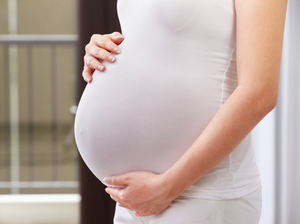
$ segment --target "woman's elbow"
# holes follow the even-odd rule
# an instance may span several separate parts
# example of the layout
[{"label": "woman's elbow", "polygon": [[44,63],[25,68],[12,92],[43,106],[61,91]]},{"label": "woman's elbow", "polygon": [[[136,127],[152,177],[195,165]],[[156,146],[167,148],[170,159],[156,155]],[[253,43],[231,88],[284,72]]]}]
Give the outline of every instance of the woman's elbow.
[{"label": "woman's elbow", "polygon": [[273,89],[271,90],[265,90],[258,94],[257,98],[258,104],[257,102],[258,108],[260,111],[266,115],[267,114],[273,110],[276,106],[278,101],[278,91],[277,89]]},{"label": "woman's elbow", "polygon": [[251,103],[247,105],[252,108],[254,113],[258,115],[264,116],[274,109],[277,104],[278,100],[278,88],[275,87],[275,85],[269,85],[265,83],[261,83],[257,84],[256,82],[256,85],[240,85],[239,88],[241,88],[241,92],[245,93],[249,103]]}]

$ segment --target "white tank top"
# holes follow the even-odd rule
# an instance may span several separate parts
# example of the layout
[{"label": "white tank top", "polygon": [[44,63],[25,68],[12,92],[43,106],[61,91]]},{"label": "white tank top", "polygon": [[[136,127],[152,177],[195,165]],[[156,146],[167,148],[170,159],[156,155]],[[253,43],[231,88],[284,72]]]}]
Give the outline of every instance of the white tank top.
[{"label": "white tank top", "polygon": [[[237,74],[235,52],[236,42],[235,17],[234,0],[118,0],[118,13],[123,34],[125,38],[121,45],[122,53],[116,56],[117,60],[114,64],[104,62],[107,68],[105,72],[95,71],[92,84],[88,84],[81,98],[77,112],[75,124],[75,133],[77,145],[81,156],[94,174],[102,181],[106,176],[121,174],[137,170],[145,170],[157,173],[163,173],[168,169],[179,159],[198,137],[225,101],[235,89],[237,85]],[[260,184],[260,180],[251,143],[249,135],[228,157],[182,194],[186,196],[211,199],[223,199],[238,198],[254,191]]]}]

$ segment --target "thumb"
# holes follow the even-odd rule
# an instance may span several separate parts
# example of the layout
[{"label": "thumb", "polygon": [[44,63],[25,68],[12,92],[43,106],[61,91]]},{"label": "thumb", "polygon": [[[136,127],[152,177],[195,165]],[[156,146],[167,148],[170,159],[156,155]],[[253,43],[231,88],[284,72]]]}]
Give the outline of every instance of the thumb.
[{"label": "thumb", "polygon": [[124,188],[128,185],[126,180],[127,178],[126,179],[126,174],[122,175],[120,175],[112,176],[104,178],[104,182],[108,184],[108,185],[119,186],[119,187]]}]

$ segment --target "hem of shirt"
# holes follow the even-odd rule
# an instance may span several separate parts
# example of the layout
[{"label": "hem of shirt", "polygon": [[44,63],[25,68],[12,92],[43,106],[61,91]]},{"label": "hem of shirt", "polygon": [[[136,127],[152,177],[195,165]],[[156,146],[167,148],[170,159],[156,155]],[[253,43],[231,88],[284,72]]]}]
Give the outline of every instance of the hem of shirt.
[{"label": "hem of shirt", "polygon": [[224,191],[218,190],[211,190],[201,189],[200,187],[196,186],[193,185],[185,190],[180,196],[191,198],[195,198],[211,200],[227,200],[239,198],[243,197],[253,192],[258,189],[261,185],[261,180],[259,179],[253,183],[244,187],[240,188],[236,188],[231,190],[222,190]]}]

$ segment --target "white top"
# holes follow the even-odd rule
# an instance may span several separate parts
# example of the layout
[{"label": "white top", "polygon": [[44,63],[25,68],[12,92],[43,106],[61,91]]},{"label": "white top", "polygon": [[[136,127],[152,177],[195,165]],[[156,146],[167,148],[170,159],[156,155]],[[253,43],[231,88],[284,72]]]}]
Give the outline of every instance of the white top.
[{"label": "white top", "polygon": [[[84,160],[93,173],[102,181],[107,176],[138,170],[146,170],[158,173],[163,173],[173,165],[193,143],[205,128],[215,114],[237,86],[237,78],[235,54],[236,41],[235,36],[235,12],[233,0],[118,0],[118,13],[125,40],[121,45],[122,53],[118,55],[115,64],[106,63],[107,70],[103,72],[96,71],[93,76],[93,82],[87,85],[78,107],[75,124],[75,135],[79,151]],[[240,197],[252,192],[261,184],[249,135],[232,153],[206,175],[182,194],[188,196],[211,199],[227,199]]]}]

